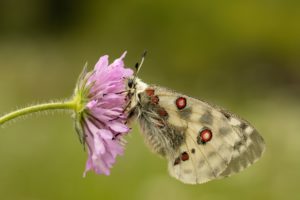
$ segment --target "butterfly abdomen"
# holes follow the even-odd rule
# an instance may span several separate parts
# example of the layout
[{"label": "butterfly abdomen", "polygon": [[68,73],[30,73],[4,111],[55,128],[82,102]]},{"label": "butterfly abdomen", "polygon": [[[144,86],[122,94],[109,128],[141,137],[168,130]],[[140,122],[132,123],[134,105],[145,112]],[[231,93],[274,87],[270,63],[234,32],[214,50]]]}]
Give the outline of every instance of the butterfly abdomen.
[{"label": "butterfly abdomen", "polygon": [[173,157],[178,151],[180,147],[185,141],[185,131],[182,127],[177,127],[168,123],[168,119],[169,115],[165,109],[159,105],[159,97],[154,95],[154,91],[149,89],[144,92],[139,94],[139,103],[136,107],[138,115],[137,119],[145,136],[146,142],[154,152],[159,154],[165,157]]}]

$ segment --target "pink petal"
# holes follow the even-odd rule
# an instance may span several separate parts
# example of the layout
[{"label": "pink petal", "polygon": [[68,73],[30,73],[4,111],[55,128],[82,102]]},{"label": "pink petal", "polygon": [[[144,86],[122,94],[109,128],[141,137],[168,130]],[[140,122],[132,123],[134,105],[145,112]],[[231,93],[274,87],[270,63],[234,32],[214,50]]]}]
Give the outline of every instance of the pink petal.
[{"label": "pink petal", "polygon": [[93,101],[88,102],[86,106],[88,109],[92,109],[93,107],[97,105],[97,100],[93,100]]},{"label": "pink petal", "polygon": [[99,131],[99,135],[102,136],[100,137],[106,140],[112,140],[113,136],[113,134],[108,130],[104,129],[100,129]]},{"label": "pink petal", "polygon": [[122,132],[120,133],[124,132],[128,132],[129,130],[129,128],[124,124],[119,122],[113,121],[109,124],[109,125],[112,130],[118,132]]},{"label": "pink petal", "polygon": [[92,161],[89,157],[88,160],[87,159],[85,170],[83,174],[83,177],[86,177],[86,173],[92,169]]},{"label": "pink petal", "polygon": [[126,51],[125,51],[120,58],[116,59],[111,65],[113,67],[123,67],[124,65],[123,59],[124,59],[127,53]]},{"label": "pink petal", "polygon": [[110,173],[110,171],[106,163],[102,161],[103,160],[98,158],[98,157],[92,157],[94,165],[93,163],[93,167],[96,173],[100,174],[104,173],[105,175],[109,175]]},{"label": "pink petal", "polygon": [[[129,132],[130,129],[125,125],[126,117],[123,112],[123,110],[126,105],[128,100],[125,99],[126,95],[120,92],[124,91],[126,87],[124,78],[132,76],[133,70],[124,68],[124,64],[123,60],[127,52],[124,52],[120,58],[116,59],[113,63],[109,65],[108,56],[102,56],[97,63],[91,76],[88,76],[87,84],[92,84],[89,89],[89,93],[87,96],[88,101],[86,104],[86,113],[87,111],[90,117],[83,119],[83,130],[87,136],[86,141],[88,148],[88,159],[86,163],[86,167],[83,175],[86,176],[87,171],[92,170],[99,174],[110,175],[110,169],[116,161],[116,157],[119,155],[123,155],[124,151],[123,144],[120,144],[120,139],[124,134]],[[115,138],[116,134],[119,137]]]},{"label": "pink petal", "polygon": [[101,57],[100,58],[95,66],[95,70],[98,71],[96,70],[101,70],[103,68],[108,66],[108,55],[105,55]]},{"label": "pink petal", "polygon": [[95,152],[93,152],[97,155],[102,154],[104,154],[106,150],[105,149],[104,142],[103,144],[103,139],[97,134],[95,134],[94,137],[94,146]]}]

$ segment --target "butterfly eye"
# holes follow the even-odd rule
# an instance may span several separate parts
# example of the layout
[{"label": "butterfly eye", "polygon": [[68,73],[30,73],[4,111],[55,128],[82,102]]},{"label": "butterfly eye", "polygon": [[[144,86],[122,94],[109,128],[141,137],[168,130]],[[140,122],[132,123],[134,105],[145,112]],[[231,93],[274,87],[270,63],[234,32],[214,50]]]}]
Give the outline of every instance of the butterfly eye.
[{"label": "butterfly eye", "polygon": [[133,87],[133,83],[134,83],[132,79],[129,79],[128,82],[128,87],[131,88]]}]

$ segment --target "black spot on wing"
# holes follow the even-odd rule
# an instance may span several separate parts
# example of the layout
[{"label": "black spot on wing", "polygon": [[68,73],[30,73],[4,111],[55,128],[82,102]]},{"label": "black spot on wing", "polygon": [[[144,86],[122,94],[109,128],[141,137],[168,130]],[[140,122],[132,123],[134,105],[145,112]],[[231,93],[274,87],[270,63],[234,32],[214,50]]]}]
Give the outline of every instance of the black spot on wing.
[{"label": "black spot on wing", "polygon": [[236,150],[240,152],[240,148],[245,144],[241,141],[237,142],[236,145],[235,143],[233,147],[234,149],[235,150]]},{"label": "black spot on wing", "polygon": [[244,122],[242,122],[240,126],[242,130],[244,130],[249,126]]},{"label": "black spot on wing", "polygon": [[231,130],[229,127],[222,127],[219,129],[219,133],[222,135],[224,135],[224,136],[229,134]]},{"label": "black spot on wing", "polygon": [[177,157],[174,162],[174,166],[179,164],[181,161],[180,157]]},{"label": "black spot on wing", "polygon": [[192,109],[189,107],[187,107],[181,110],[179,110],[177,111],[180,117],[181,118],[185,120],[189,120],[192,113]]},{"label": "black spot on wing", "polygon": [[201,115],[200,122],[206,125],[211,125],[213,122],[213,117],[210,111],[206,111],[202,116]]},{"label": "black spot on wing", "polygon": [[225,111],[221,111],[224,116],[228,119],[232,118],[231,117],[231,115]]}]

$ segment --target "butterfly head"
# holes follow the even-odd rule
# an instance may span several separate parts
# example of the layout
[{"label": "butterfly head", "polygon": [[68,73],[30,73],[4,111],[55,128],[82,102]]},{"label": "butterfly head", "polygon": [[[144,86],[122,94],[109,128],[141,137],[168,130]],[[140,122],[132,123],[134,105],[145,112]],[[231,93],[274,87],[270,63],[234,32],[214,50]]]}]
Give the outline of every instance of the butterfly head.
[{"label": "butterfly head", "polygon": [[148,86],[148,85],[135,76],[133,76],[127,79],[127,89],[128,93],[127,95],[130,100],[130,108],[135,107],[139,101],[139,96],[138,94],[144,91]]},{"label": "butterfly head", "polygon": [[137,78],[137,75],[143,64],[147,51],[144,51],[143,55],[142,53],[142,58],[140,62],[141,63],[137,62],[135,66],[136,72],[135,74],[127,79],[127,86],[126,91],[128,91],[127,96],[130,100],[129,104],[131,104],[127,107],[130,109],[136,106],[139,101],[139,96],[138,94],[142,92],[146,89],[148,85],[140,80],[141,79]]}]

